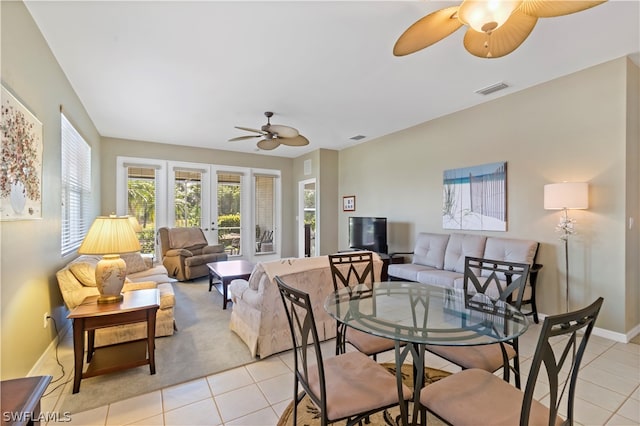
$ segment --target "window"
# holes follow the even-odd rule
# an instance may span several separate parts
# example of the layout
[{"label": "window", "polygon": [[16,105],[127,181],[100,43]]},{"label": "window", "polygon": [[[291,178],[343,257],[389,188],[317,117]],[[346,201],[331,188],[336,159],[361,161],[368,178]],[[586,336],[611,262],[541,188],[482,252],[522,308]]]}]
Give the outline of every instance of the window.
[{"label": "window", "polygon": [[255,212],[256,234],[256,252],[276,252],[274,242],[275,214],[276,196],[276,176],[264,175],[254,174],[255,182]]},{"label": "window", "polygon": [[62,227],[61,232],[61,255],[65,256],[78,248],[83,240],[89,228],[91,217],[89,217],[91,194],[91,148],[63,114],[61,114],[61,143],[62,147],[61,164],[61,185],[62,189],[61,200],[62,209],[61,218]]},{"label": "window", "polygon": [[141,246],[141,252],[147,254],[155,254],[156,207],[156,180],[156,167],[151,166],[147,167],[143,165],[124,165],[127,166],[127,214],[136,218],[143,229],[138,234]]}]

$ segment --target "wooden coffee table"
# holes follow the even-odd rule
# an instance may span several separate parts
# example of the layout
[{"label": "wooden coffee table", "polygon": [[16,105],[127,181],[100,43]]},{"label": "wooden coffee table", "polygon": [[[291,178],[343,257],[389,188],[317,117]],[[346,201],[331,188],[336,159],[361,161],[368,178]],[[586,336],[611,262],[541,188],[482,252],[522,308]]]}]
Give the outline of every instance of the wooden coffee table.
[{"label": "wooden coffee table", "polygon": [[[155,337],[156,313],[159,307],[159,293],[157,289],[145,289],[141,290],[125,292],[122,302],[97,304],[98,295],[85,298],[83,302],[71,311],[67,318],[73,319],[74,363],[74,378],[73,393],[79,392],[81,379],[149,364],[152,376],[156,372],[155,363]],[[147,322],[147,338],[98,348],[94,347],[96,329],[139,322]],[[85,331],[88,335],[87,356],[87,370],[83,373],[83,358],[85,343]]]},{"label": "wooden coffee table", "polygon": [[[231,261],[224,261],[208,263],[207,266],[209,270],[209,292],[214,285],[218,291],[223,295],[223,309],[226,309],[228,300],[228,286],[233,279],[248,279],[250,276],[254,268],[254,264],[245,260],[233,260]],[[220,280],[217,283],[213,280]]]}]

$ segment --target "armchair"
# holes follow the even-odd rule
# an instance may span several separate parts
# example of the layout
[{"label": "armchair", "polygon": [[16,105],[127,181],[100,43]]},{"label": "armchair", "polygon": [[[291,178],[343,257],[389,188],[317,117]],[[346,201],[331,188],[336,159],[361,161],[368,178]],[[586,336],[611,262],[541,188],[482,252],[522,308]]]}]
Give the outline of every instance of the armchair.
[{"label": "armchair", "polygon": [[168,272],[169,276],[174,277],[180,281],[185,281],[208,275],[207,263],[227,260],[227,256],[223,246],[219,244],[213,245],[209,245],[204,235],[202,229],[194,227],[176,228],[161,227],[158,231],[162,261]]}]

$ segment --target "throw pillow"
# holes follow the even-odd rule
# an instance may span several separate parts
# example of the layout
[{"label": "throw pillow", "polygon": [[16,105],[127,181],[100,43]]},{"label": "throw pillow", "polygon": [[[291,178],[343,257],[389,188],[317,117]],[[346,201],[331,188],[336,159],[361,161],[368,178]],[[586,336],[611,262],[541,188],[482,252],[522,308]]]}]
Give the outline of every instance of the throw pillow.
[{"label": "throw pillow", "polygon": [[143,258],[139,252],[134,253],[130,253],[122,254],[119,256],[125,261],[126,265],[126,273],[129,274],[144,271],[148,268]]},{"label": "throw pillow", "polygon": [[92,287],[96,287],[95,274],[95,266],[92,264],[84,262],[78,262],[72,263],[69,267],[69,269],[76,278],[82,285]]}]

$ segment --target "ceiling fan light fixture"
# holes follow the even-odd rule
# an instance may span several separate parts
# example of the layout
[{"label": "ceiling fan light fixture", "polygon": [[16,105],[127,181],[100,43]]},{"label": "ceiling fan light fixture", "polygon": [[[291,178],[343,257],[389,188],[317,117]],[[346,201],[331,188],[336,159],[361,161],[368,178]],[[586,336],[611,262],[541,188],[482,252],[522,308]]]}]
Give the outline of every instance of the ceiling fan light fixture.
[{"label": "ceiling fan light fixture", "polygon": [[516,0],[464,0],[458,11],[458,17],[460,21],[469,26],[478,32],[489,33],[499,28],[508,20],[511,15],[520,5],[522,1]]}]

